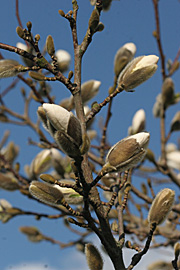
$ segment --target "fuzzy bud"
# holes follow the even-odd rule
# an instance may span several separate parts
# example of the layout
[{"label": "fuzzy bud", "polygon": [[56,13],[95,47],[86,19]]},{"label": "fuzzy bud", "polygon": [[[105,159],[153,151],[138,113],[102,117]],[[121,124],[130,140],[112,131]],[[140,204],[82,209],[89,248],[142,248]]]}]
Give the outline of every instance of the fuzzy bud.
[{"label": "fuzzy bud", "polygon": [[53,56],[55,52],[54,43],[54,41],[51,35],[49,35],[46,40],[46,47],[47,51],[50,56]]},{"label": "fuzzy bud", "polygon": [[175,192],[172,190],[168,188],[165,188],[158,193],[153,201],[153,202],[149,211],[148,218],[149,225],[150,224],[156,223],[156,225],[160,225],[166,218],[171,209],[174,202]]},{"label": "fuzzy bud", "polygon": [[1,152],[3,155],[6,161],[11,162],[9,163],[13,163],[13,162],[16,158],[19,152],[19,146],[14,144],[14,142],[9,142],[9,144],[4,148],[2,148]]},{"label": "fuzzy bud", "polygon": [[28,71],[30,72],[28,73],[31,78],[36,80],[39,81],[44,81],[45,79],[45,78],[44,74],[43,74],[39,72]]},{"label": "fuzzy bud", "polygon": [[167,163],[168,167],[175,169],[180,171],[180,151],[176,150],[177,151],[174,151],[167,153],[166,157],[167,159]]},{"label": "fuzzy bud", "polygon": [[99,22],[99,13],[97,9],[95,8],[92,12],[92,13],[89,20],[89,27],[91,31],[91,32],[95,32],[98,26]]},{"label": "fuzzy bud", "polygon": [[85,253],[87,262],[90,270],[102,270],[103,268],[103,260],[97,248],[93,245],[89,243],[85,245]]},{"label": "fuzzy bud", "polygon": [[11,172],[3,173],[0,172],[0,188],[10,191],[18,190],[20,187],[18,183],[18,181]]},{"label": "fuzzy bud", "polygon": [[32,181],[29,188],[29,191],[33,197],[34,197],[42,202],[43,202],[50,205],[56,206],[59,204],[61,204],[61,202],[64,198],[62,192],[55,187],[50,184],[46,183],[42,183],[38,181]]},{"label": "fuzzy bud", "polygon": [[25,34],[23,30],[19,25],[16,29],[16,31],[19,37],[23,39],[25,38]]},{"label": "fuzzy bud", "polygon": [[4,78],[11,77],[18,75],[18,73],[20,73],[23,66],[18,63],[17,61],[8,59],[1,59],[0,62],[0,78]]},{"label": "fuzzy bud", "polygon": [[129,128],[128,133],[130,135],[132,135],[143,131],[145,128],[146,117],[145,112],[143,109],[141,109],[137,111],[134,116],[132,120],[132,126]]},{"label": "fuzzy bud", "polygon": [[118,78],[118,85],[119,87],[123,86],[126,91],[128,91],[138,86],[150,78],[155,72],[158,66],[157,67],[157,63],[159,59],[160,58],[154,55],[149,55],[147,56],[141,56],[136,58],[129,63],[120,74]]},{"label": "fuzzy bud", "polygon": [[6,210],[12,209],[12,205],[7,201],[5,199],[1,199],[0,202],[0,220],[2,223],[6,223],[7,222],[12,218],[12,215],[5,212],[8,211]]},{"label": "fuzzy bud", "polygon": [[141,132],[123,139],[114,145],[109,151],[106,157],[106,162],[102,169],[103,172],[107,172],[116,171],[122,172],[136,166],[144,157],[146,153],[150,137],[150,134],[146,132]]},{"label": "fuzzy bud", "polygon": [[174,96],[174,84],[172,79],[170,78],[166,78],[163,83],[162,88],[162,100],[164,107],[165,108],[166,108],[171,104],[172,104]]},{"label": "fuzzy bud", "polygon": [[127,64],[131,61],[134,56],[136,52],[136,47],[134,43],[126,43],[117,51],[114,60],[114,72],[116,76],[117,77],[118,77],[120,73]]},{"label": "fuzzy bud", "polygon": [[170,128],[171,132],[178,131],[180,130],[180,111],[178,111],[175,115],[171,122],[171,130]]},{"label": "fuzzy bud", "polygon": [[61,72],[64,72],[68,70],[70,65],[71,60],[71,56],[67,51],[63,50],[57,50],[55,54],[56,57],[58,62],[58,67]]},{"label": "fuzzy bud", "polygon": [[43,236],[39,230],[35,227],[25,226],[23,226],[19,228],[20,232],[24,234],[28,237],[29,241],[34,242],[41,242],[39,241],[43,240]]}]

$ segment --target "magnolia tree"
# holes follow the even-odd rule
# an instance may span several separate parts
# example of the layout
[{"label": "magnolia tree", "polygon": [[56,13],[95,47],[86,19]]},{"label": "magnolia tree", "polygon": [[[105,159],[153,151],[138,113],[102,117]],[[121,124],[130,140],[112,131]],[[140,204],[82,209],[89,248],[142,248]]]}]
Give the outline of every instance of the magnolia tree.
[{"label": "magnolia tree", "polygon": [[[74,69],[69,70],[71,56],[66,50],[55,50],[54,38],[48,34],[43,50],[39,48],[40,35],[32,32],[32,22],[28,21],[24,29],[16,0],[16,14],[20,25],[15,29],[20,40],[15,47],[10,44],[0,43],[1,54],[0,67],[0,78],[17,77],[0,95],[0,120],[4,123],[15,124],[14,131],[20,125],[29,126],[38,136],[37,142],[29,139],[29,147],[37,146],[38,154],[32,158],[31,164],[25,166],[25,173],[21,168],[27,163],[19,165],[17,156],[20,148],[13,142],[8,142],[9,132],[1,133],[0,152],[0,188],[10,191],[17,191],[30,199],[30,203],[35,200],[48,206],[46,214],[18,208],[3,198],[0,202],[0,218],[3,223],[10,222],[12,218],[24,215],[31,215],[40,220],[43,217],[47,219],[62,219],[68,230],[76,232],[76,241],[63,243],[46,235],[41,232],[41,220],[38,228],[30,226],[21,226],[20,231],[27,236],[30,241],[39,242],[44,240],[58,245],[62,248],[74,246],[85,253],[89,269],[94,270],[104,269],[103,256],[109,256],[112,262],[113,269],[131,270],[140,262],[151,246],[155,248],[162,246],[174,246],[174,256],[170,262],[153,262],[148,269],[179,269],[178,258],[180,250],[180,231],[178,231],[180,212],[180,204],[175,194],[180,186],[180,152],[177,145],[168,143],[172,133],[180,130],[180,110],[176,113],[167,132],[165,126],[168,108],[179,102],[180,96],[174,89],[174,83],[171,77],[178,68],[179,51],[172,64],[169,60],[167,68],[160,38],[159,13],[158,7],[159,1],[153,0],[154,14],[156,29],[153,34],[157,42],[159,56],[151,54],[135,57],[136,45],[132,42],[126,43],[118,49],[114,59],[114,77],[112,86],[107,86],[108,91],[103,91],[104,100],[90,103],[99,91],[102,82],[92,79],[81,84],[82,60],[93,41],[94,37],[104,30],[104,24],[100,21],[102,13],[110,9],[112,0],[104,0],[90,1],[89,7],[92,11],[88,20],[88,26],[82,42],[79,42],[77,30],[78,12],[78,1],[72,0],[72,9],[68,13],[64,10],[58,10],[59,14],[69,25],[72,36],[74,52]],[[132,120],[132,125],[129,129],[127,137],[121,138],[113,145],[108,141],[109,123],[114,113],[112,101],[120,97],[122,92],[127,95],[136,95],[135,89],[154,75],[159,65],[161,70],[162,82],[162,90],[158,96],[153,109],[154,116],[160,118],[160,157],[156,158],[154,152],[148,148],[151,135],[146,129],[146,119],[145,110],[141,109],[136,112]],[[24,101],[24,112],[21,114],[11,109],[4,97],[13,89],[18,86],[20,79],[24,84],[24,88],[20,90]],[[68,98],[57,99],[50,87],[55,82],[64,85],[69,94]],[[134,249],[134,254],[126,266],[123,257],[125,248]],[[101,254],[103,250],[98,250],[89,236],[93,233],[98,237],[105,253]],[[133,178],[143,176],[143,180],[138,189],[133,182]],[[103,110],[107,112],[99,125],[94,123]],[[37,109],[31,119],[29,112],[31,104]],[[52,207],[57,212],[53,215],[48,213],[48,207]],[[3,56],[5,50],[10,52],[8,58]],[[17,54],[17,60],[11,59],[12,54]],[[154,190],[154,185],[159,185],[159,192]],[[158,177],[153,177],[154,173],[162,177],[161,182]],[[132,236],[131,241],[126,239],[128,235]],[[91,103],[91,107],[86,106]]]}]

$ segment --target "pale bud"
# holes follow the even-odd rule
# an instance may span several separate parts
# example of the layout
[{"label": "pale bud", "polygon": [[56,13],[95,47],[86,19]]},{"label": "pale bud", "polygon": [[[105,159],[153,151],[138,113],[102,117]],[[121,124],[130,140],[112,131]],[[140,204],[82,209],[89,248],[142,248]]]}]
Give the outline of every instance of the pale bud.
[{"label": "pale bud", "polygon": [[96,8],[92,11],[89,21],[89,27],[91,31],[91,32],[95,32],[98,26],[99,22],[99,13],[97,9]]},{"label": "pale bud", "polygon": [[[73,115],[73,113],[68,111],[62,107],[58,105],[53,104],[43,103],[43,108],[46,114],[47,119],[49,122],[47,121],[47,126],[50,132],[54,137],[60,148],[68,155],[73,158],[81,155],[80,152],[79,147],[81,146],[82,142],[82,135],[80,123],[78,119]],[[51,126],[48,125],[51,124]],[[54,128],[54,130],[51,129]]]},{"label": "pale bud", "polygon": [[163,83],[162,88],[162,100],[164,107],[165,108],[166,108],[171,104],[172,104],[174,97],[174,84],[172,79],[170,78],[166,78]]},{"label": "pale bud", "polygon": [[23,226],[19,228],[20,232],[26,235],[29,240],[29,241],[34,242],[41,242],[39,241],[43,240],[43,236],[39,230],[35,227],[25,226]]},{"label": "pale bud", "polygon": [[180,151],[176,150],[177,151],[174,151],[167,153],[166,157],[167,159],[167,163],[168,167],[175,169],[180,171]]},{"label": "pale bud", "polygon": [[11,77],[18,75],[18,73],[20,73],[23,66],[18,63],[17,61],[8,59],[1,59],[0,62],[0,78],[4,78]]},{"label": "pale bud", "polygon": [[29,166],[29,171],[28,175],[31,179],[35,178],[42,173],[50,169],[51,165],[51,150],[49,149],[44,149],[36,155],[36,156],[31,163],[30,168]]},{"label": "pale bud", "polygon": [[126,43],[117,51],[114,60],[114,72],[117,77],[118,77],[120,73],[127,64],[131,61],[134,56],[136,52],[136,47],[134,43]]},{"label": "pale bud", "polygon": [[11,172],[3,173],[0,172],[0,188],[10,191],[13,191],[19,189],[20,187],[18,183],[18,181]]},{"label": "pale bud", "polygon": [[13,163],[13,162],[17,156],[19,152],[19,146],[14,144],[14,142],[9,142],[9,143],[6,147],[2,148],[1,153],[8,162]]},{"label": "pale bud", "polygon": [[163,104],[162,98],[162,94],[161,93],[159,94],[158,95],[156,98],[156,101],[153,107],[153,113],[154,117],[160,117],[161,113],[161,109]]},{"label": "pale bud", "polygon": [[12,215],[11,215],[7,213],[5,213],[5,211],[12,208],[12,206],[9,202],[4,199],[1,199],[0,202],[0,219],[2,223],[6,223],[10,218],[11,220]]},{"label": "pale bud", "polygon": [[57,50],[55,54],[56,58],[57,58],[59,70],[62,72],[64,72],[68,70],[71,60],[71,56],[67,51],[63,50]]},{"label": "pale bud", "polygon": [[[93,98],[98,94],[101,83],[100,81],[94,80],[90,80],[85,82],[81,85],[81,96],[83,104],[85,104]],[[71,96],[71,99],[73,103],[73,96]]]},{"label": "pale bud", "polygon": [[150,55],[146,56],[141,56],[136,58],[129,63],[123,70],[120,74],[118,78],[118,85],[119,87],[123,86],[126,91],[130,90],[138,86],[142,83],[149,79],[155,72],[158,66],[157,65],[157,64],[159,57],[158,57],[154,55]]},{"label": "pale bud", "polygon": [[175,131],[179,131],[180,129],[180,111],[178,111],[173,118],[171,122],[171,130],[170,128],[171,132]]},{"label": "pale bud", "polygon": [[149,225],[150,224],[156,223],[156,225],[158,225],[162,223],[166,218],[171,209],[174,202],[175,194],[176,193],[172,190],[168,188],[165,188],[158,193],[153,201],[149,211],[148,218]]},{"label": "pale bud", "polygon": [[150,134],[146,132],[141,132],[123,139],[114,145],[109,151],[106,157],[106,162],[102,169],[103,172],[119,171],[122,172],[136,166],[144,157],[146,155],[148,143],[150,138]]},{"label": "pale bud", "polygon": [[146,117],[145,112],[143,109],[141,109],[137,111],[134,116],[132,120],[132,125],[129,129],[128,131],[129,135],[132,135],[143,131],[145,128]]},{"label": "pale bud", "polygon": [[176,144],[172,143],[168,143],[165,148],[166,153],[169,153],[177,150],[177,148]]},{"label": "pale bud", "polygon": [[87,262],[90,270],[102,270],[103,268],[103,260],[97,248],[93,245],[89,243],[85,245],[85,253]]},{"label": "pale bud", "polygon": [[46,203],[47,204],[55,206],[59,205],[64,198],[62,192],[58,189],[52,185],[47,183],[42,183],[38,181],[32,181],[29,187],[29,191],[33,197],[34,197],[42,202]]}]

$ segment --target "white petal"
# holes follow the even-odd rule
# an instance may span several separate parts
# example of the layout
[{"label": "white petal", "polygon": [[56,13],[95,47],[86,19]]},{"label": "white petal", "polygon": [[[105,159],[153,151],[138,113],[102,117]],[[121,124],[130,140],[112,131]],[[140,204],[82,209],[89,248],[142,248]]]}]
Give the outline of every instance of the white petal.
[{"label": "white petal", "polygon": [[133,70],[134,71],[139,69],[142,68],[152,65],[157,64],[157,63],[159,59],[159,57],[155,55],[147,55],[149,56],[145,56],[141,58],[141,59],[137,64]]},{"label": "white petal", "polygon": [[134,43],[127,43],[125,44],[124,44],[123,48],[126,48],[128,50],[134,55],[136,51],[136,47]]},{"label": "white petal", "polygon": [[138,133],[134,135],[127,137],[127,139],[133,138],[137,140],[136,141],[140,144],[140,147],[144,147],[146,148],[148,144],[150,138],[150,134],[147,132],[142,132]]},{"label": "white petal", "polygon": [[17,48],[27,51],[27,45],[24,44],[20,42],[19,41],[16,45]]},{"label": "white petal", "polygon": [[58,60],[58,62],[66,62],[70,63],[71,59],[71,56],[67,51],[63,50],[57,50],[55,54]]},{"label": "white petal", "polygon": [[144,123],[146,119],[145,112],[143,109],[139,109],[141,110],[138,110],[135,114],[133,118],[132,123],[133,132],[136,133],[138,131],[139,127],[143,121]]},{"label": "white petal", "polygon": [[46,103],[45,104],[44,102],[43,107],[46,113],[46,115],[49,120],[54,127],[55,129],[65,131],[67,130],[67,128],[70,116],[70,112],[65,109],[62,107],[58,105]]}]

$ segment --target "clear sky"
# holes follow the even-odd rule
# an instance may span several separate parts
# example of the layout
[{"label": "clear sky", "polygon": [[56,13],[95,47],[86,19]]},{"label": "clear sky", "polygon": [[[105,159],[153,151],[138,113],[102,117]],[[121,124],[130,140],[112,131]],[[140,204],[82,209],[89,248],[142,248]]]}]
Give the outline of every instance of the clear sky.
[{"label": "clear sky", "polygon": [[[92,79],[101,81],[100,92],[94,100],[101,102],[108,94],[108,89],[113,83],[113,64],[116,51],[127,42],[135,42],[137,49],[136,56],[152,54],[159,55],[155,38],[151,35],[155,27],[155,23],[152,0],[122,0],[113,2],[110,11],[102,13],[101,20],[105,26],[104,32],[94,34],[93,41],[85,55],[83,61],[82,82]],[[61,270],[70,270],[81,269],[78,263],[82,262],[83,270],[87,269],[83,255],[74,253],[74,249],[59,250],[59,247],[46,242],[34,244],[27,241],[24,236],[18,231],[18,227],[24,225],[33,225],[39,227],[43,233],[63,241],[74,239],[74,235],[65,230],[60,221],[52,221],[44,219],[40,222],[31,217],[23,216],[12,220],[5,225],[0,223],[0,269],[4,270],[11,269],[15,270],[26,269],[25,264],[31,263],[36,265],[29,268],[39,270],[37,264],[42,265],[42,269]],[[162,78],[160,74],[161,67],[159,62],[159,67],[155,75],[149,80],[137,88],[134,93],[122,93],[113,102],[113,115],[110,122],[108,138],[112,145],[126,136],[134,114],[137,110],[143,108],[146,114],[147,122],[146,128],[151,134],[150,147],[155,153],[157,159],[160,151],[159,119],[153,118],[152,109],[156,97],[161,90]],[[20,0],[20,15],[24,28],[27,21],[31,21],[33,25],[32,32],[41,36],[39,47],[43,48],[47,36],[51,34],[54,39],[56,49],[63,49],[68,51],[72,56],[71,68],[73,71],[73,46],[69,23],[58,14],[58,10],[62,9],[66,13],[72,8],[71,0],[35,1]],[[166,59],[175,59],[180,43],[180,21],[179,17],[180,11],[180,1],[160,0],[160,18],[163,47]],[[2,138],[3,130],[10,129],[11,133],[10,138],[20,145],[20,154],[17,160],[22,164],[22,174],[24,164],[29,164],[39,149],[33,146],[28,146],[27,138],[31,137],[34,141],[38,140],[37,136],[28,128],[5,125],[0,122],[0,138]],[[15,14],[15,1],[2,1],[0,21],[0,42],[15,46],[17,42],[21,41],[15,30],[18,24]],[[13,206],[28,210],[35,209],[40,212],[47,213],[56,213],[56,211],[30,200],[16,192],[11,193],[0,190],[0,198],[6,198]],[[88,20],[93,9],[88,0],[79,0],[78,27],[79,42],[81,42],[88,26]],[[19,89],[24,86],[22,82],[5,97],[5,102],[12,109],[18,112],[22,112],[22,100]],[[56,97],[56,102],[70,95],[63,85],[56,83],[51,83],[52,92]],[[176,111],[180,109],[179,103],[168,110],[166,123],[168,127]],[[13,78],[0,80],[0,93],[15,79]],[[176,92],[180,92],[180,77],[178,71],[173,76]],[[17,60],[22,63],[20,57],[14,54],[0,50],[4,57]],[[37,104],[32,104],[31,115],[36,120]],[[179,133],[175,132],[171,138],[171,142],[177,143]],[[106,107],[101,111],[101,116],[106,116]],[[140,264],[138,269],[144,269]]]}]

